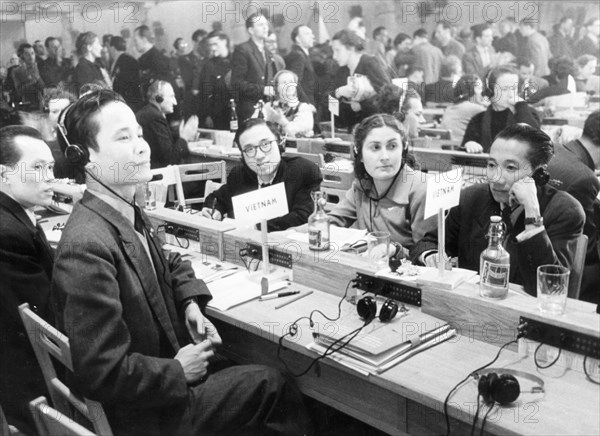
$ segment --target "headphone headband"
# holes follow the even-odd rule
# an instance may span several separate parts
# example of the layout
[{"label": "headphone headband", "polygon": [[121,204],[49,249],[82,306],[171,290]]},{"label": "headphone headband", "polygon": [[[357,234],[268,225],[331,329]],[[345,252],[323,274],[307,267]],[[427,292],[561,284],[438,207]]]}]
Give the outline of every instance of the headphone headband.
[{"label": "headphone headband", "polygon": [[499,368],[488,368],[479,372],[475,372],[471,374],[476,380],[482,376],[487,375],[491,373],[502,374],[506,374],[528,380],[536,385],[532,387],[531,393],[544,393],[544,381],[539,377],[533,374],[518,370],[513,369]]}]

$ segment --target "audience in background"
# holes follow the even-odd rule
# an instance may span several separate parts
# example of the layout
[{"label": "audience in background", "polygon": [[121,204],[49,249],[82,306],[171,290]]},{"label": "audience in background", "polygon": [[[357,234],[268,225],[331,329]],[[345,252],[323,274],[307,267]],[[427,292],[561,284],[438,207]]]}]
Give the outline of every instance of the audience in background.
[{"label": "audience in background", "polygon": [[518,70],[519,78],[519,96],[530,103],[532,97],[539,91],[549,86],[548,81],[536,75],[535,74],[535,67],[531,59],[524,57],[520,57],[516,59],[516,66]]},{"label": "audience in background", "polygon": [[411,52],[412,44],[412,38],[408,35],[404,33],[399,33],[394,40],[394,49],[388,52],[388,60],[395,69],[397,77],[405,77],[407,69],[415,63],[415,55]]},{"label": "audience in background", "polygon": [[429,42],[427,32],[424,28],[420,28],[413,33],[413,42],[411,50],[415,58],[414,65],[423,68],[424,72],[424,84],[436,83],[440,76],[441,66],[444,59],[444,55],[440,49]]},{"label": "audience in background", "polygon": [[571,17],[566,16],[561,18],[560,22],[553,26],[553,35],[548,38],[551,53],[553,57],[568,56],[573,56],[574,45],[573,36],[574,31],[573,20]]},{"label": "audience in background", "polygon": [[126,53],[126,42],[121,36],[114,36],[111,40],[109,48],[110,61],[111,67],[110,72],[113,85],[113,90],[121,95],[129,106],[135,111],[139,110],[143,104],[138,61]]},{"label": "audience in background", "polygon": [[423,100],[426,102],[442,103],[451,102],[454,100],[454,87],[462,75],[462,63],[461,59],[453,55],[449,55],[445,59],[442,65],[440,80],[432,84],[425,85],[423,93]]},{"label": "audience in background", "polygon": [[68,75],[71,69],[70,60],[63,58],[63,49],[59,39],[53,36],[46,38],[45,45],[47,53],[47,57],[39,66],[40,75],[46,87],[52,87],[57,86],[60,82],[68,80]]},{"label": "audience in background", "polygon": [[302,94],[308,103],[315,105],[316,79],[315,71],[309,55],[315,39],[312,30],[307,25],[301,25],[296,27],[292,30],[291,37],[293,44],[291,49],[285,60],[286,68],[296,74],[298,78],[298,84]]},{"label": "audience in background", "polygon": [[549,83],[548,87],[542,89],[534,94],[529,98],[529,102],[533,104],[544,104],[543,100],[548,97],[556,96],[570,93],[576,91],[576,84],[574,77],[577,73],[577,68],[573,59],[567,56],[563,56],[558,58],[553,58],[550,64],[551,74],[543,78]]},{"label": "audience in background", "polygon": [[586,54],[598,57],[600,52],[599,38],[600,36],[600,18],[596,17],[589,20],[585,23],[586,34],[575,44],[575,54],[572,56],[577,57]]},{"label": "audience in background", "polygon": [[212,31],[206,38],[212,56],[205,63],[202,72],[200,85],[201,97],[206,115],[204,122],[205,127],[223,130],[228,130],[230,127],[230,99],[235,98],[233,93],[231,81],[231,55],[229,45],[229,38],[223,31]]},{"label": "audience in background", "polygon": [[473,38],[475,44],[471,49],[467,50],[463,58],[463,69],[465,74],[473,74],[483,78],[486,76],[488,71],[496,65],[496,52],[492,46],[493,36],[493,31],[487,23],[471,26]]},{"label": "audience in background", "polygon": [[24,42],[18,47],[17,54],[20,60],[20,65],[11,70],[12,85],[14,92],[14,97],[16,102],[20,103],[22,109],[28,111],[39,110],[44,84],[40,76],[33,46]]},{"label": "audience in background", "polygon": [[442,51],[445,57],[454,56],[460,60],[461,60],[466,51],[463,45],[452,37],[452,27],[450,23],[446,21],[441,21],[443,22],[437,23],[434,35],[436,44]]},{"label": "audience in background", "polygon": [[99,37],[94,32],[84,32],[79,35],[76,42],[76,48],[79,59],[77,64],[74,69],[72,80],[74,94],[81,95],[81,88],[85,85],[91,83],[97,84],[104,87],[110,87],[111,85],[108,73],[95,62],[101,55],[102,47]]},{"label": "audience in background", "polygon": [[519,28],[522,36],[524,36],[527,40],[526,50],[522,54],[531,60],[534,65],[534,69],[539,76],[544,76],[550,73],[548,62],[552,55],[550,51],[550,47],[548,41],[545,36],[537,31],[538,19],[522,19]]}]

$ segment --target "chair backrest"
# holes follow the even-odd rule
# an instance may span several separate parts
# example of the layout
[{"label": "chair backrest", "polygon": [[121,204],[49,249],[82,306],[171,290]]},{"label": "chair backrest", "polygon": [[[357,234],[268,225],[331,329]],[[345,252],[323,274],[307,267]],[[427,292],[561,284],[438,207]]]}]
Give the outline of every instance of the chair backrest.
[{"label": "chair backrest", "polygon": [[[180,165],[178,167],[181,183],[193,182],[197,181],[216,180],[220,183],[225,183],[227,175],[226,172],[226,162],[222,160],[221,161],[197,163],[192,164]],[[200,203],[204,202],[205,197],[199,197],[197,198],[190,198],[185,200],[186,204]]]},{"label": "chair backrest", "polygon": [[586,235],[582,234],[576,239],[573,263],[571,269],[569,281],[568,298],[579,299],[581,284],[585,262],[588,238]]},{"label": "chair backrest", "polygon": [[42,396],[30,402],[30,408],[39,436],[95,436],[95,434],[72,420],[67,416],[49,406],[45,397]]},{"label": "chair backrest", "polygon": [[[176,193],[177,201],[179,205],[184,206],[185,204],[185,198],[178,166],[174,165],[169,165],[162,168],[157,168],[150,170],[153,177],[150,184],[168,186],[169,188],[169,193],[174,192]],[[159,198],[158,191],[157,189],[157,203],[161,203],[163,207],[168,197],[172,197],[172,193],[164,196],[165,198]],[[159,196],[163,197],[163,195]]]},{"label": "chair backrest", "polygon": [[451,130],[447,129],[431,128],[421,128],[418,133],[419,137],[428,137],[440,139],[445,140],[452,140],[452,135]]},{"label": "chair backrest", "polygon": [[69,339],[61,332],[46,322],[29,308],[29,304],[25,303],[19,306],[19,312],[43,375],[47,389],[50,394],[54,407],[67,416],[72,416],[72,406],[93,424],[94,430],[101,436],[112,436],[112,432],[101,404],[77,395],[58,378],[52,357],[73,373],[73,367]]}]

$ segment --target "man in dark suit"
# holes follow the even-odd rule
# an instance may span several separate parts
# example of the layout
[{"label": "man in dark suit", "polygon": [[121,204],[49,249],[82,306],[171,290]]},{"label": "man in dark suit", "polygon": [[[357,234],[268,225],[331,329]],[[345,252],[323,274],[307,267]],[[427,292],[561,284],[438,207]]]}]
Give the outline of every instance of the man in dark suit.
[{"label": "man in dark suit", "polygon": [[56,306],[57,324],[69,337],[74,369],[71,385],[86,397],[101,402],[115,434],[154,435],[201,435],[240,434],[302,435],[308,431],[307,419],[300,393],[276,371],[259,365],[236,366],[211,372],[210,360],[221,339],[216,329],[202,312],[212,296],[204,282],[196,278],[190,263],[174,253],[165,258],[156,233],[145,214],[135,204],[136,184],[150,181],[150,148],[140,135],[141,131],[133,112],[115,92],[100,90],[80,98],[65,114],[63,143],[78,144],[82,155],[76,164],[88,167],[86,194],[76,205],[64,231],[57,253],[52,288],[52,299]]},{"label": "man in dark suit", "polygon": [[203,71],[201,77],[200,95],[201,99],[204,103],[206,116],[204,123],[205,127],[221,130],[229,130],[231,113],[230,106],[230,99],[234,98],[231,85],[231,55],[229,47],[229,38],[223,31],[213,31],[206,37],[212,56],[204,65]]},{"label": "man in dark suit", "polygon": [[44,61],[40,63],[39,68],[40,75],[44,83],[45,87],[52,87],[56,86],[62,81],[66,80],[68,72],[70,68],[70,60],[62,58],[62,46],[59,39],[53,36],[46,38],[45,43],[48,56]]},{"label": "man in dark suit", "polygon": [[492,46],[493,36],[493,32],[488,24],[480,24],[471,27],[473,34],[473,38],[476,44],[471,49],[467,50],[463,58],[463,69],[465,74],[474,74],[478,76],[483,80],[486,75],[488,70],[495,66],[496,53]]},{"label": "man in dark suit", "polygon": [[134,112],[140,109],[143,103],[140,86],[140,74],[137,60],[125,52],[127,48],[125,40],[119,36],[114,36],[111,40],[109,48],[109,52],[111,60],[111,68],[110,72],[113,83],[113,90],[123,96],[125,100]]},{"label": "man in dark suit", "polygon": [[198,117],[194,115],[185,123],[180,123],[179,132],[179,138],[174,138],[166,118],[168,115],[172,114],[177,103],[174,91],[170,83],[158,79],[150,85],[146,93],[147,101],[146,105],[136,113],[137,120],[143,130],[143,137],[150,146],[151,152],[151,168],[161,168],[171,164],[181,164],[189,154],[188,143],[194,140],[198,127]]},{"label": "man in dark suit", "polygon": [[246,19],[246,28],[251,37],[248,41],[237,46],[234,51],[232,59],[232,83],[236,97],[239,119],[243,121],[251,117],[254,111],[254,106],[259,100],[273,97],[275,93],[272,82],[274,75],[277,71],[269,51],[265,48],[264,43],[269,31],[269,25],[266,17],[260,14],[253,14]]},{"label": "man in dark suit", "polygon": [[153,44],[153,36],[148,26],[143,25],[136,28],[133,35],[133,40],[136,50],[142,54],[138,60],[142,84],[150,79],[158,79],[168,81],[175,87],[174,80],[170,67],[169,58],[161,53]]},{"label": "man in dark suit", "polygon": [[299,85],[303,95],[308,103],[315,105],[315,95],[316,75],[311,61],[309,55],[309,49],[313,47],[315,38],[311,29],[305,25],[296,26],[292,31],[291,38],[294,44],[285,60],[286,68],[298,75]]},{"label": "man in dark suit", "polygon": [[31,309],[49,323],[54,325],[54,317],[50,302],[50,289],[54,252],[49,246],[43,231],[37,224],[33,207],[51,205],[53,193],[49,181],[53,179],[52,167],[54,160],[50,149],[36,129],[24,126],[8,126],[0,129],[0,169],[2,180],[0,184],[0,273],[3,283],[0,289],[0,402],[7,417],[8,422],[27,434],[36,434],[34,423],[27,403],[41,395],[47,395],[44,380],[18,312],[18,305],[29,302]]}]

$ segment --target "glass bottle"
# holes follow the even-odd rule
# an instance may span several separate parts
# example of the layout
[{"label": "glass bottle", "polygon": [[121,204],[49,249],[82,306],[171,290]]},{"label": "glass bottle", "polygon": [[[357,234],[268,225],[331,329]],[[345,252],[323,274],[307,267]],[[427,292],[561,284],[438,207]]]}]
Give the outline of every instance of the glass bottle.
[{"label": "glass bottle", "polygon": [[264,111],[263,113],[264,107],[264,101],[261,99],[259,99],[257,104],[258,110],[258,118],[260,119],[264,119]]},{"label": "glass bottle", "polygon": [[231,98],[229,103],[230,109],[230,122],[229,120],[230,127],[230,132],[235,133],[238,129],[238,118],[236,110],[235,100]]},{"label": "glass bottle", "polygon": [[488,247],[481,253],[480,260],[480,296],[492,299],[502,299],[507,296],[509,285],[510,261],[510,256],[502,244],[503,238],[506,233],[506,226],[502,221],[501,216],[491,216],[487,237],[489,241]]},{"label": "glass bottle", "polygon": [[315,207],[313,214],[309,215],[308,222],[309,249],[319,251],[329,250],[330,242],[330,219],[324,209],[327,201],[323,192],[319,191],[315,191],[311,195],[314,201]]}]

